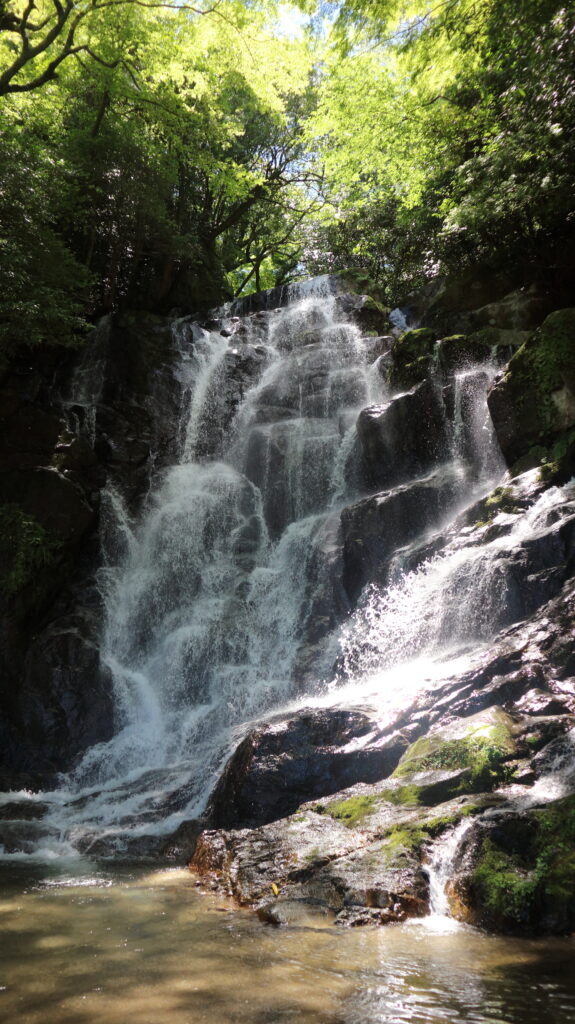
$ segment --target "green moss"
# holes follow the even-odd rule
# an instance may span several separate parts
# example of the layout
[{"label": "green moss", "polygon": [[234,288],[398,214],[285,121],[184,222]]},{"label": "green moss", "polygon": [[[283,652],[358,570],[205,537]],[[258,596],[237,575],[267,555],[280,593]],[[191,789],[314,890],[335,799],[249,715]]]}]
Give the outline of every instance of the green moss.
[{"label": "green moss", "polygon": [[39,597],[42,586],[42,579],[57,561],[61,542],[54,537],[33,517],[27,514],[16,504],[0,505],[0,585],[6,597],[14,597],[26,588],[31,588]]},{"label": "green moss", "polygon": [[458,792],[475,792],[491,789],[505,779],[508,774],[504,761],[515,753],[515,743],[510,734],[508,719],[503,712],[493,709],[489,715],[480,714],[469,719],[466,734],[456,738],[447,738],[441,732],[420,738],[411,745],[402,757],[392,777],[400,779],[417,772],[444,770],[452,771],[466,769],[466,774],[459,787]]},{"label": "green moss", "polygon": [[530,443],[529,447],[550,439],[567,424],[563,423],[552,396],[567,384],[571,390],[575,390],[575,309],[564,309],[552,313],[528,341],[523,344],[509,362],[505,379],[512,395],[521,426],[525,423],[524,435]]},{"label": "green moss", "polygon": [[463,334],[459,334],[446,337],[441,340],[439,350],[439,360],[444,370],[450,372],[469,364],[488,359],[490,354],[490,348],[486,345],[478,342]]},{"label": "green moss", "polygon": [[564,930],[571,930],[575,925],[575,797],[571,796],[554,804],[550,807],[532,812],[528,821],[533,831],[530,836],[521,835],[512,843],[507,837],[495,842],[490,837],[483,841],[477,866],[471,878],[479,903],[484,905],[491,916],[509,927],[538,928],[543,914],[551,914]]},{"label": "green moss", "polygon": [[389,376],[389,382],[391,387],[395,390],[408,390],[420,383],[431,373],[431,357],[427,356],[421,356],[421,357],[404,365],[394,365],[391,369]]},{"label": "green moss", "polygon": [[512,488],[500,486],[493,491],[482,503],[480,507],[479,517],[474,524],[476,526],[484,526],[491,522],[500,512],[509,513],[514,513],[518,511],[517,503]]},{"label": "green moss", "polygon": [[427,837],[422,828],[415,826],[395,825],[388,833],[380,851],[383,855],[388,864],[407,856],[417,855]]},{"label": "green moss", "polygon": [[324,812],[336,820],[340,820],[347,826],[351,828],[359,824],[373,811],[377,798],[375,795],[360,795],[341,801],[335,801],[327,805],[323,808]]},{"label": "green moss", "polygon": [[395,805],[408,806],[418,806],[421,802],[421,787],[412,784],[392,789],[386,789],[381,792],[381,796]]},{"label": "green moss", "polygon": [[538,881],[533,871],[528,869],[518,854],[509,854],[496,847],[491,840],[487,839],[483,843],[480,862],[473,875],[473,885],[481,894],[482,901],[489,912],[499,918],[520,923],[529,918],[537,889]]},{"label": "green moss", "polygon": [[396,357],[404,363],[412,362],[424,355],[429,355],[432,351],[437,335],[433,329],[426,327],[409,330],[402,335],[395,343],[393,347],[393,352]]}]

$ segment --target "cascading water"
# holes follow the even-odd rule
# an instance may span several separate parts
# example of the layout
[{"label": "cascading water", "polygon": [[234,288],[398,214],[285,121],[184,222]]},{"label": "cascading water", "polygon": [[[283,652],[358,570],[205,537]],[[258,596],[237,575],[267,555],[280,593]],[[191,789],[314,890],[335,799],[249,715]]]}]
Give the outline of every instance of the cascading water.
[{"label": "cascading water", "polygon": [[[372,357],[373,344],[344,313],[325,278],[293,290],[286,308],[224,319],[222,333],[177,321],[174,326],[185,417],[179,428],[181,457],[155,487],[137,524],[131,523],[116,489],[107,491],[107,563],[100,574],[107,613],[100,655],[113,674],[116,724],[114,739],[90,749],[56,792],[41,796],[47,807],[40,834],[32,832],[10,856],[122,852],[142,836],[166,835],[180,822],[201,812],[223,762],[248,721],[298,698],[297,679],[303,648],[312,635],[327,682],[338,642],[346,679],[384,670],[419,653],[431,655],[490,636],[507,601],[494,582],[500,553],[509,549],[509,537],[482,547],[459,543],[394,582],[388,590],[368,589],[357,612],[340,633],[336,624],[317,631],[318,608],[333,600],[332,562],[337,553],[340,509],[358,497],[348,466],[354,450],[357,414],[364,406],[389,402],[385,381]],[[445,432],[445,450],[437,453],[436,466],[457,482],[448,509],[433,527],[438,531],[459,509],[490,489],[502,469],[487,416],[485,393],[494,369],[480,368],[456,374],[451,399],[454,412]],[[227,424],[217,422],[229,387],[230,360],[249,355],[259,367],[248,385],[242,380]],[[537,527],[520,516],[511,533],[511,548],[524,530]],[[410,487],[409,473],[397,486]],[[415,541],[428,542],[429,529]],[[435,382],[442,403],[442,380]]]}]

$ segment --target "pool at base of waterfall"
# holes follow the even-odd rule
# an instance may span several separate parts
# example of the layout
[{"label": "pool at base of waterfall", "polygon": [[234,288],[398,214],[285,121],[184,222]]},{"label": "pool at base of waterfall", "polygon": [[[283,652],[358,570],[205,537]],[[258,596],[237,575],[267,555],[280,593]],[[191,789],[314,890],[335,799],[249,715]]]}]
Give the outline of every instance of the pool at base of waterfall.
[{"label": "pool at base of waterfall", "polygon": [[567,1024],[575,1019],[574,939],[520,940],[490,936],[436,917],[384,928],[342,929],[315,917],[287,929],[267,925],[202,886],[192,873],[179,869],[147,873],[142,868],[110,872],[85,865],[88,873],[68,876],[59,871],[4,868],[0,880],[0,908],[3,936],[0,952],[0,1019],[25,1024],[155,1024],[166,1019],[172,1024],[358,1024],[428,1024],[451,1021],[467,1024]]}]

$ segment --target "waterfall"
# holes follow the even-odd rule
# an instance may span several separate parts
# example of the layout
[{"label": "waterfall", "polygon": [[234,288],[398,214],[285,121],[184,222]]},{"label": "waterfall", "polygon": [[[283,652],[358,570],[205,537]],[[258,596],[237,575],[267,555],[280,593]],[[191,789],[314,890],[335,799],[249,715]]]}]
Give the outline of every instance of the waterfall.
[{"label": "waterfall", "polygon": [[[472,619],[481,636],[488,636],[497,615],[489,607],[477,617],[461,597],[494,560],[479,547],[455,546],[399,579],[387,591],[372,587],[363,594],[360,610],[341,628],[344,611],[337,604],[340,512],[362,496],[349,467],[355,456],[356,421],[361,408],[389,400],[382,374],[374,368],[373,347],[350,317],[346,315],[326,278],[290,287],[287,306],[241,316],[241,307],[224,309],[207,329],[178,320],[173,329],[180,360],[183,420],[179,427],[181,461],[162,473],[136,523],[129,519],[118,492],[111,487],[104,496],[106,564],[100,574],[106,612],[100,654],[114,682],[115,736],[89,750],[55,793],[48,794],[41,845],[36,837],[22,843],[21,854],[108,853],[125,850],[140,836],[164,835],[201,811],[226,758],[249,722],[298,698],[298,668],[311,644],[324,671],[316,676],[316,693],[333,675],[334,652],[339,643],[346,677],[445,647],[445,640],[469,641],[467,622]],[[460,374],[455,382],[455,416],[435,461],[440,468],[459,466],[451,514],[490,487],[502,469],[487,416],[485,393],[494,371],[483,368]],[[500,600],[490,577],[475,599],[483,608],[488,589]],[[410,488],[409,473],[397,486]]]}]

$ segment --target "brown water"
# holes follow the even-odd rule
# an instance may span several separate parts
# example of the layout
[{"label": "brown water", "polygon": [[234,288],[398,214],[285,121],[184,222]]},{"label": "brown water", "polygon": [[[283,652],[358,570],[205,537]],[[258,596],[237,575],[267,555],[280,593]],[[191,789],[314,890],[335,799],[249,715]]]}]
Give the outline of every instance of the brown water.
[{"label": "brown water", "polygon": [[572,1024],[575,1020],[575,940],[522,941],[490,937],[468,928],[435,932],[421,924],[345,930],[315,921],[314,925],[279,929],[262,924],[251,912],[237,910],[220,898],[199,891],[191,874],[179,870],[69,879],[46,875],[5,874],[1,892],[0,1019],[21,1024],[196,1024],[295,1024],[424,1024],[455,1021],[466,1024]]}]

